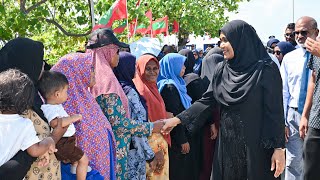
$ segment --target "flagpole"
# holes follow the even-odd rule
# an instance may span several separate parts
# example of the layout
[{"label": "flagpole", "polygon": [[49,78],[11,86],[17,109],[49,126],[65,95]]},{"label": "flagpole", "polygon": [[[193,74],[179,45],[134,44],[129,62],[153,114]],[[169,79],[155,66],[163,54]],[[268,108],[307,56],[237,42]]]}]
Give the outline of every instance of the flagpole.
[{"label": "flagpole", "polygon": [[127,9],[128,5],[128,1],[126,0],[126,7],[127,17],[127,21],[126,19],[127,23],[127,27],[128,35],[127,33],[128,42],[128,44],[130,39],[129,36],[130,31],[129,27],[128,18],[129,16],[128,11],[128,7]]},{"label": "flagpole", "polygon": [[[132,38],[134,38],[136,31],[138,19],[139,15],[138,17],[138,13],[137,12],[136,21],[134,26],[134,30],[133,33]],[[138,9],[143,1],[141,1],[136,8],[137,9]],[[139,0],[139,1],[140,1],[141,0]]]},{"label": "flagpole", "polygon": [[89,0],[90,3],[91,15],[92,27],[96,26],[95,25],[94,11],[94,4],[93,0]]}]

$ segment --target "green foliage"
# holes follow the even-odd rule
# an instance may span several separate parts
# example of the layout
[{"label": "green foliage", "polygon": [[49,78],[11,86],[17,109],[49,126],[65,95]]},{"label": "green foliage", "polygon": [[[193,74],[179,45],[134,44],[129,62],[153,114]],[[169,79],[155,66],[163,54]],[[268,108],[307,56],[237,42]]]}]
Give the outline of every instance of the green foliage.
[{"label": "green foliage", "polygon": [[[61,0],[1,0],[0,5],[0,41],[7,41],[18,36],[29,37],[33,39],[42,41],[46,49],[45,58],[50,60],[49,62],[53,64],[62,56],[68,53],[83,50],[87,35],[92,27],[90,14],[89,1],[69,0],[67,1]],[[236,11],[238,7],[238,3],[244,0],[149,0],[143,0],[140,7],[136,9],[136,4],[137,0],[128,0],[129,22],[138,17],[139,23],[149,24],[148,19],[145,15],[146,10],[152,9],[153,20],[168,15],[171,23],[176,19],[180,24],[180,37],[186,37],[190,32],[201,36],[205,32],[212,34],[216,34],[218,29],[228,20],[224,15],[224,11]],[[94,0],[94,6],[96,22],[109,8],[112,4],[114,0]],[[123,41],[128,42],[127,34],[128,29],[122,34],[116,35]],[[131,41],[138,39],[140,36],[135,36]]]}]

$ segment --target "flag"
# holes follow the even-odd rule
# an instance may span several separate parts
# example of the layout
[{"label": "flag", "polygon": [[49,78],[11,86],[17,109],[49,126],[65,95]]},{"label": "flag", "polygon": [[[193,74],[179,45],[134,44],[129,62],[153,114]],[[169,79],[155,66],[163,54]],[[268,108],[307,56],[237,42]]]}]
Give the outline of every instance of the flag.
[{"label": "flag", "polygon": [[179,23],[175,20],[174,19],[172,32],[174,33],[178,33],[179,31]]},{"label": "flag", "polygon": [[149,20],[149,26],[148,26],[144,24],[139,24],[136,28],[136,33],[139,33],[143,35],[145,34],[149,34],[151,33],[152,21],[152,11],[150,10],[148,11],[147,11],[145,15]]},{"label": "flag", "polygon": [[170,34],[168,32],[168,16],[165,16],[165,17],[158,19],[152,22],[152,31],[153,35],[151,36],[155,37],[155,35],[163,33],[165,33],[165,35],[166,35]]},{"label": "flag", "polygon": [[107,25],[98,24],[96,25],[92,28],[92,32],[98,29],[109,28]]},{"label": "flag", "polygon": [[99,23],[100,24],[105,25],[108,27],[112,27],[112,25],[115,20],[119,20],[126,19],[127,17],[127,0],[116,0],[106,13],[100,18]]},{"label": "flag", "polygon": [[114,29],[113,28],[114,33],[120,34],[121,33],[124,31],[127,25],[126,19],[125,21],[124,21],[120,24],[119,25],[119,26]]},{"label": "flag", "polygon": [[138,0],[136,4],[136,7],[139,7],[141,2],[141,0]]}]

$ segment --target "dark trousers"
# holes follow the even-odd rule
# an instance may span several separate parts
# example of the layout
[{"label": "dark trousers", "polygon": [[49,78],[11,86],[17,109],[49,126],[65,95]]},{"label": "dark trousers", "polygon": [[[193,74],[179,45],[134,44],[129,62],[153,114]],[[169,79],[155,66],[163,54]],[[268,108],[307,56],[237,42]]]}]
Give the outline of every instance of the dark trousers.
[{"label": "dark trousers", "polygon": [[312,128],[309,127],[306,138],[305,137],[303,151],[304,171],[304,180],[319,180],[320,176],[320,129],[316,129]]},{"label": "dark trousers", "polygon": [[36,159],[36,158],[31,157],[26,151],[19,151],[16,155],[7,162],[0,167],[0,180],[22,180],[29,170],[32,164]]}]

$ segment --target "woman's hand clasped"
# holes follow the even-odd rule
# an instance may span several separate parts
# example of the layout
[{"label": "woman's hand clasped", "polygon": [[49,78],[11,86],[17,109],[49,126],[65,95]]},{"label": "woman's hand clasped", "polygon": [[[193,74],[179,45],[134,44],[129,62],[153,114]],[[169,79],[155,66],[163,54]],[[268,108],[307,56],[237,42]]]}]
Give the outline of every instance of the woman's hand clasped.
[{"label": "woman's hand clasped", "polygon": [[166,119],[163,120],[165,124],[164,125],[162,128],[161,133],[165,135],[169,134],[172,129],[176,126],[181,123],[180,119],[176,117],[172,117],[174,118]]}]

